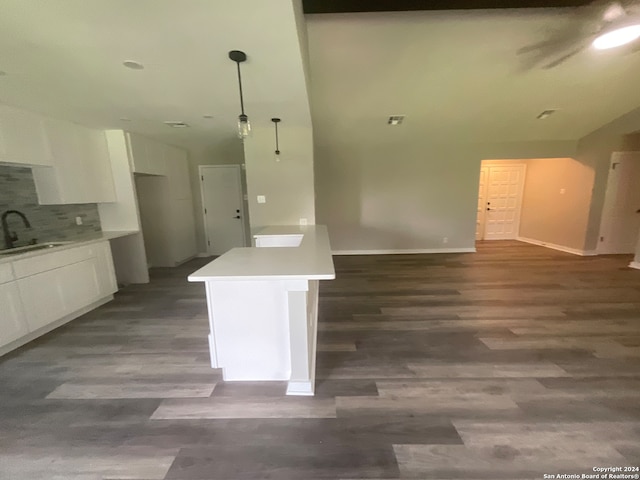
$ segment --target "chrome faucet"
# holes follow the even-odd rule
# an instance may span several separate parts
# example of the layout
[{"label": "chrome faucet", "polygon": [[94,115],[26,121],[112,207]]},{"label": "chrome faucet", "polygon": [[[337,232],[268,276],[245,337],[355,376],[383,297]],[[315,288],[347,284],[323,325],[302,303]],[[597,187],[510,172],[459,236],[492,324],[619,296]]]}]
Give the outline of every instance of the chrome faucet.
[{"label": "chrome faucet", "polygon": [[[7,220],[7,217],[11,214],[15,214],[21,217],[26,228],[31,228],[30,223],[25,215],[21,212],[17,210],[7,210],[2,214],[1,221],[6,249],[14,248],[16,246],[14,244],[18,239],[16,232],[10,232]],[[31,244],[35,244],[37,239],[32,239]]]}]

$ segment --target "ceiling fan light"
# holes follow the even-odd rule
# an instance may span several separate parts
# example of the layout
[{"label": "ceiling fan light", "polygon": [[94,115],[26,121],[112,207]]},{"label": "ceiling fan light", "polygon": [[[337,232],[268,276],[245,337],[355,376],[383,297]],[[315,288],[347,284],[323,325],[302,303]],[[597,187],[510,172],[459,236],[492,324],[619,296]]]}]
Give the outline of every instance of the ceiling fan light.
[{"label": "ceiling fan light", "polygon": [[639,38],[640,38],[640,24],[634,24],[610,31],[601,35],[594,40],[593,45],[595,48],[601,50],[613,48],[627,44]]}]

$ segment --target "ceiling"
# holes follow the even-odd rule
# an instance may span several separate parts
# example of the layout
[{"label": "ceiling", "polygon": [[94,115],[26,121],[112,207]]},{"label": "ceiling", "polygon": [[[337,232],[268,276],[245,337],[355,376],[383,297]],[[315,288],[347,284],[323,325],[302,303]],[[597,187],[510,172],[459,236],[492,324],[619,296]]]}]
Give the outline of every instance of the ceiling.
[{"label": "ceiling", "polygon": [[[575,18],[567,9],[443,11],[311,15],[307,16],[312,86],[312,112],[316,142],[323,144],[342,142],[397,142],[420,136],[430,138],[435,142],[501,142],[555,140],[576,140],[640,105],[640,90],[636,86],[640,75],[640,54],[629,54],[627,50],[597,51],[589,48],[554,69],[545,70],[536,65],[532,56],[515,54],[520,48],[544,40],[553,30],[574,26]],[[385,124],[389,115],[406,114],[403,126],[391,127]],[[536,120],[536,115],[547,109],[557,109],[557,113],[545,120]]]},{"label": "ceiling", "polygon": [[[246,109],[254,126],[271,127],[270,117],[282,117],[283,125],[310,125],[309,103],[295,13],[296,0],[187,0],[179,2],[174,0],[0,0],[0,72],[0,102],[99,128],[122,128],[188,147],[205,147],[234,138],[239,105],[235,65],[226,56],[231,49],[247,51],[248,60],[242,67]],[[500,10],[428,11],[307,15],[312,113],[316,141],[323,143],[343,141],[396,141],[422,134],[444,141],[503,141],[576,139],[640,105],[640,54],[585,51],[553,70],[542,70],[532,57],[516,55],[517,49],[545,39],[550,31],[573,24],[572,9],[514,9]],[[393,114],[407,114],[404,124],[392,130],[385,119]],[[186,121],[192,128],[175,130],[162,124],[166,120]],[[559,111],[545,121],[534,120],[541,111],[554,107]],[[135,59],[146,66],[143,70],[126,69],[121,62]]]},{"label": "ceiling", "polygon": [[476,9],[533,8],[572,7],[588,4],[590,0],[303,0],[304,13],[308,14],[323,13],[387,12],[396,11],[441,10]]},{"label": "ceiling", "polygon": [[[277,116],[289,124],[310,122],[309,107],[293,9],[290,1],[265,2],[261,0],[226,1],[196,0],[181,1],[169,0],[0,0],[0,70],[7,73],[0,77],[0,102],[99,128],[122,128],[187,146],[202,145],[234,137],[239,106],[236,66],[227,56],[231,49],[245,50],[249,59],[242,66],[246,111],[254,125],[271,125],[270,118]],[[174,129],[162,124],[166,120],[186,121],[192,127],[187,129]],[[145,65],[144,70],[131,70],[121,65],[124,60],[135,60]],[[213,115],[212,119],[202,118],[207,114]]]}]

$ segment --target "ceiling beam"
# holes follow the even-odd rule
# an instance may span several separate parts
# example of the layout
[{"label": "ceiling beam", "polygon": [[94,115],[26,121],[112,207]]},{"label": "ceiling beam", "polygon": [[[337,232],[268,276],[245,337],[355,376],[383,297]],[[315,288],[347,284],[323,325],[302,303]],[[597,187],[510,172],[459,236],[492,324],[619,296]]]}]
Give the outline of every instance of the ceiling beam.
[{"label": "ceiling beam", "polygon": [[530,8],[550,8],[575,7],[589,4],[590,0],[303,0],[304,14],[335,13],[376,12],[410,11],[429,10],[458,10],[481,9]]}]

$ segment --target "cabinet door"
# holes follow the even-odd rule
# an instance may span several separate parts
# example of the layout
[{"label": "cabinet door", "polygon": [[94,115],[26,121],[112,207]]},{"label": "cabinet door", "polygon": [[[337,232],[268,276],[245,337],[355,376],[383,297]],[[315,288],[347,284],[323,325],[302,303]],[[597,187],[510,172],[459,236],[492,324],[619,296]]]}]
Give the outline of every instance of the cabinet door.
[{"label": "cabinet door", "polygon": [[83,261],[30,276],[17,281],[26,316],[28,328],[32,332],[64,317],[100,299],[96,257]]},{"label": "cabinet door", "polygon": [[[105,135],[103,131],[96,130],[80,127],[79,134],[79,150],[86,174],[85,187],[87,194],[83,203],[92,203],[115,202],[116,198],[115,189],[110,159]],[[69,171],[66,179],[68,184],[78,184],[78,179],[73,171]]]},{"label": "cabinet door", "polygon": [[100,293],[100,285],[96,257],[92,259],[76,263],[62,268],[60,274],[59,280],[62,284],[62,292],[65,304],[69,313],[76,311],[96,301],[103,296]]},{"label": "cabinet door", "polygon": [[10,283],[0,284],[0,305],[2,305],[2,310],[0,316],[0,346],[3,346],[29,333],[23,310],[18,287],[16,282],[8,282]]},{"label": "cabinet door", "polygon": [[60,272],[64,269],[60,268],[20,279],[17,283],[24,308],[29,331],[33,332],[65,316],[68,312],[62,289],[63,279]]},{"label": "cabinet door", "polygon": [[49,150],[49,146],[43,124],[43,117],[31,113],[26,111],[6,106],[0,104],[0,160],[6,162],[33,165],[48,166],[52,165],[52,157]]},{"label": "cabinet door", "polygon": [[106,202],[115,201],[115,192],[110,161],[106,144],[106,140],[103,132],[86,128],[69,122],[54,120],[47,120],[45,124],[54,161],[53,167],[33,168],[33,174],[40,204],[69,204]]}]

